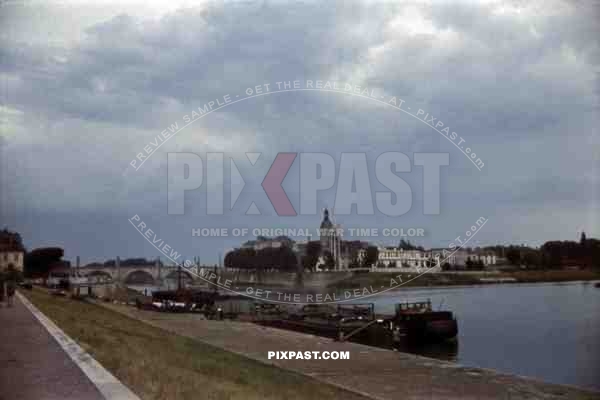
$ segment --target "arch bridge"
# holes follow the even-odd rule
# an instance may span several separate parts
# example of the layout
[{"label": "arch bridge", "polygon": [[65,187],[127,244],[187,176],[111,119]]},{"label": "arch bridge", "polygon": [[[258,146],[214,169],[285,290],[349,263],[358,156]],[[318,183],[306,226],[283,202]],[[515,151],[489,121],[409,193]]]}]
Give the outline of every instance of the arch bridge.
[{"label": "arch bridge", "polygon": [[[113,282],[126,283],[138,283],[158,285],[162,283],[164,279],[178,279],[178,266],[169,266],[161,265],[158,259],[153,263],[143,264],[122,264],[118,256],[114,265],[90,265],[76,269],[78,276],[87,278],[88,282],[106,283]],[[182,268],[181,273],[183,281],[193,281],[194,275]]]}]

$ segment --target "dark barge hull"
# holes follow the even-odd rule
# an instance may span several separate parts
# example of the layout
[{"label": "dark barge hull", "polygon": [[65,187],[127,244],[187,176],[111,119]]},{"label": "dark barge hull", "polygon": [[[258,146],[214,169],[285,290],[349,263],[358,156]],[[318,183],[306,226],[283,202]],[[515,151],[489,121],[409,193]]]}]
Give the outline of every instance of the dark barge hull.
[{"label": "dark barge hull", "polygon": [[[290,330],[335,339],[339,338],[340,329],[336,324],[323,321],[313,321],[280,319],[267,319],[265,320],[255,320],[254,322],[261,325],[282,329]],[[354,336],[348,340],[360,343],[379,347],[390,348],[394,347],[393,337],[390,330],[384,324],[375,324],[354,335]],[[345,334],[348,334],[365,324],[363,323],[351,323],[341,327],[341,331]]]},{"label": "dark barge hull", "polygon": [[[381,323],[376,323],[357,333],[350,340],[366,344],[389,348],[395,346],[398,342],[415,344],[438,343],[455,339],[458,333],[458,327],[455,319],[438,318],[443,316],[432,314],[413,315],[408,318],[404,317],[399,318],[383,319]],[[260,320],[255,320],[255,324],[302,332],[335,339],[339,337],[340,331],[347,335],[365,324],[369,321],[355,321],[339,325],[336,321],[329,321],[325,319],[289,319],[276,317]]]},{"label": "dark barge hull", "polygon": [[455,339],[458,333],[458,328],[456,320],[436,320],[432,321],[422,320],[416,320],[414,321],[403,321],[397,324],[399,325],[401,335],[412,342],[420,342],[435,343]]}]

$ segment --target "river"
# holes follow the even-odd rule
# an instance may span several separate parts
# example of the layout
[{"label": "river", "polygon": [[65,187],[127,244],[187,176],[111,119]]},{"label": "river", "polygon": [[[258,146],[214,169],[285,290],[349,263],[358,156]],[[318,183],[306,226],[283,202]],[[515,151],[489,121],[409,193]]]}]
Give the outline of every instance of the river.
[{"label": "river", "polygon": [[459,338],[456,346],[439,346],[408,350],[434,358],[451,359],[463,365],[489,368],[509,373],[527,376],[554,383],[568,384],[600,390],[600,290],[590,282],[568,283],[512,284],[446,288],[408,289],[380,295],[375,298],[376,312],[394,313],[394,303],[404,301],[431,299],[434,310],[442,303],[442,308],[455,312],[459,325]]},{"label": "river", "polygon": [[[430,357],[455,361],[466,366],[489,368],[508,373],[531,377],[552,383],[568,384],[600,390],[600,290],[591,282],[573,282],[569,283],[508,284],[439,288],[410,288],[384,293],[367,301],[375,303],[376,313],[393,313],[395,303],[406,301],[431,300],[434,311],[440,307],[454,312],[459,324],[459,336],[455,345],[437,345],[418,348],[403,348],[402,350]],[[157,289],[150,286],[136,285],[131,287],[141,291],[146,288],[150,291]]]}]

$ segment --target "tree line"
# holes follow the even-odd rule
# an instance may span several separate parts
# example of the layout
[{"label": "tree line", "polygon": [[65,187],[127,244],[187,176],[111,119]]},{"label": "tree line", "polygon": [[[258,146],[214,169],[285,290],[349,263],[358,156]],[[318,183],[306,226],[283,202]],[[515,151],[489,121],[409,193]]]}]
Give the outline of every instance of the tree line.
[{"label": "tree line", "polygon": [[[492,252],[498,256],[505,258],[509,265],[524,266],[531,269],[551,269],[575,266],[600,269],[600,240],[586,237],[583,232],[579,241],[547,241],[539,249],[521,245],[499,246],[489,246],[476,249],[485,252]],[[319,258],[323,255],[325,263],[323,269],[333,269],[335,264],[332,254],[322,249],[319,241],[312,241],[307,243],[303,256],[299,259],[291,245],[285,242],[279,247],[268,247],[258,250],[251,248],[243,248],[230,251],[224,258],[225,267],[230,268],[252,270],[277,270],[295,272],[300,270],[315,271]],[[60,247],[48,247],[35,249],[25,253],[23,274],[27,278],[47,278],[51,269],[58,266],[69,267],[71,263],[63,260],[64,252]],[[351,257],[350,268],[367,268],[378,263],[378,249],[374,246],[366,246],[365,257],[358,258],[359,251],[365,246],[361,243],[344,242],[345,250]],[[153,264],[154,261],[143,258],[132,258],[121,261],[126,265],[142,265]],[[466,269],[477,269],[482,267],[481,262],[474,258],[466,261]],[[422,247],[414,246],[408,241],[401,240],[399,247],[408,250],[422,250]],[[114,266],[116,260],[109,260],[99,265]],[[19,234],[10,237],[22,245]],[[443,265],[441,269],[448,269],[450,265]]]},{"label": "tree line", "polygon": [[296,254],[289,246],[283,245],[279,247],[267,247],[262,249],[256,250],[252,248],[243,248],[233,250],[226,254],[223,265],[227,268],[232,268],[250,270],[262,270],[266,271],[273,270],[278,270],[290,272],[297,272],[299,264]]},{"label": "tree line", "polygon": [[600,240],[596,239],[588,239],[583,232],[579,242],[575,241],[549,241],[544,243],[539,249],[526,246],[495,246],[490,248],[498,254],[503,254],[510,265],[523,266],[530,268],[548,269],[575,266],[600,269]]}]

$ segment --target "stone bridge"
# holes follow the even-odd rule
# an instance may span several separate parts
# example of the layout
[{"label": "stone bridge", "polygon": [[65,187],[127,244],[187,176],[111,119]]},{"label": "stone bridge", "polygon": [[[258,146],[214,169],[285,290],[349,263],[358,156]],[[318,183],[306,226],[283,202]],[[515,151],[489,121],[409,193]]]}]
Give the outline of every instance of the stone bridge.
[{"label": "stone bridge", "polygon": [[[142,284],[159,285],[166,279],[178,280],[178,266],[171,266],[161,265],[158,259],[152,264],[133,265],[129,264],[122,264],[118,256],[114,265],[90,265],[77,268],[77,275],[96,281],[105,281],[118,282],[126,284]],[[183,267],[181,270],[182,279],[186,281],[191,281],[195,277]]]}]

